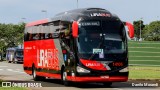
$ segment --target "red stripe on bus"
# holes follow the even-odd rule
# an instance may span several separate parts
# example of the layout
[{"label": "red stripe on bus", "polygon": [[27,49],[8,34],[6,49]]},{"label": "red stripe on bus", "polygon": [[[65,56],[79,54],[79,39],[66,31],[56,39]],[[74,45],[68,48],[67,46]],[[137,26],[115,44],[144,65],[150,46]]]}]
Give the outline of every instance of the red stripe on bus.
[{"label": "red stripe on bus", "polygon": [[96,70],[107,70],[107,68],[101,63],[95,60],[88,60],[80,59],[81,63],[85,66],[91,69]]},{"label": "red stripe on bus", "polygon": [[77,77],[67,76],[67,80],[71,81],[80,82],[124,82],[128,80],[128,77],[126,76],[111,76],[107,78],[104,78],[100,76],[96,77]]},{"label": "red stripe on bus", "polygon": [[35,73],[39,76],[43,76],[52,78],[61,79],[61,74],[54,74],[41,72],[37,72]]},{"label": "red stripe on bus", "polygon": [[30,70],[24,70],[26,73],[31,75],[32,73],[32,71]]}]

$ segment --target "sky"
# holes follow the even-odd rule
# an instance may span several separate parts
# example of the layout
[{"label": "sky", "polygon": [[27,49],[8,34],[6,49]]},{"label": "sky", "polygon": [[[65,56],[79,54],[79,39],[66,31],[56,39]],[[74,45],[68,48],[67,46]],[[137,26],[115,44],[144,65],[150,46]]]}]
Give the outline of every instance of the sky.
[{"label": "sky", "polygon": [[[0,0],[0,23],[11,23],[16,24],[23,21],[27,23],[32,21],[39,20],[41,19],[54,17],[55,14],[66,11],[70,10],[75,9],[77,8],[77,0]],[[78,8],[95,7],[102,8],[109,10],[112,14],[113,13],[117,14],[120,18],[120,19],[124,21],[128,21],[132,23],[134,21],[142,19],[144,22],[144,24],[148,24],[153,21],[158,20],[160,20],[160,0],[78,0]],[[46,12],[42,12],[43,10],[48,11]]]}]

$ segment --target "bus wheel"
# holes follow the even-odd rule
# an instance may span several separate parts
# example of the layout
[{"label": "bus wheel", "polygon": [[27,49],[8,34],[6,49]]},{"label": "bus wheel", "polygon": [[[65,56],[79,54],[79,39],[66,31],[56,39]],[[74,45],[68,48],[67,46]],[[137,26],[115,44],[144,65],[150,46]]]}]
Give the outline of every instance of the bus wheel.
[{"label": "bus wheel", "polygon": [[69,82],[67,80],[67,72],[65,72],[65,68],[62,72],[61,76],[63,84],[66,86],[69,86]]},{"label": "bus wheel", "polygon": [[12,62],[15,63],[16,63],[14,59]]},{"label": "bus wheel", "polygon": [[106,87],[110,87],[112,84],[112,82],[105,82],[102,84]]},{"label": "bus wheel", "polygon": [[40,77],[36,75],[36,69],[33,65],[32,69],[33,67],[32,73],[34,82],[35,81],[39,81],[40,79]]}]

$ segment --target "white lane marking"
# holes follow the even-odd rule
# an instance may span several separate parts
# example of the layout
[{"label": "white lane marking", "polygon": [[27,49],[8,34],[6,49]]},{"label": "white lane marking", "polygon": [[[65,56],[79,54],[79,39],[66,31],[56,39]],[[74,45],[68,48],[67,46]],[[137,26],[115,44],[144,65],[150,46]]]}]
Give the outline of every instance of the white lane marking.
[{"label": "white lane marking", "polygon": [[1,67],[9,67],[7,66],[0,66]]},{"label": "white lane marking", "polygon": [[139,62],[145,62],[143,61],[148,62],[160,62],[160,61],[156,60],[128,60],[134,62],[134,61]]},{"label": "white lane marking", "polygon": [[7,69],[8,71],[20,73],[26,73],[24,72],[18,71],[10,69]]},{"label": "white lane marking", "polygon": [[[142,43],[136,43],[139,44],[160,44],[160,43],[149,43],[146,42]],[[133,42],[128,42],[131,43],[135,43]]]},{"label": "white lane marking", "polygon": [[132,57],[160,57],[160,56],[129,56]]},{"label": "white lane marking", "polygon": [[118,90],[122,90],[124,89],[114,88],[113,89]]},{"label": "white lane marking", "polygon": [[128,47],[131,48],[149,48],[160,49],[160,48],[156,47]]},{"label": "white lane marking", "polygon": [[21,69],[20,69],[16,69],[14,70],[21,71]]},{"label": "white lane marking", "polygon": [[0,69],[1,72],[3,69]]},{"label": "white lane marking", "polygon": [[160,65],[155,65],[143,64],[129,64],[131,67],[132,65],[135,66],[133,65],[140,66],[160,66]]},{"label": "white lane marking", "polygon": [[140,53],[160,53],[160,52],[152,52],[140,51],[128,51],[130,52],[134,52],[137,53],[135,52]]}]

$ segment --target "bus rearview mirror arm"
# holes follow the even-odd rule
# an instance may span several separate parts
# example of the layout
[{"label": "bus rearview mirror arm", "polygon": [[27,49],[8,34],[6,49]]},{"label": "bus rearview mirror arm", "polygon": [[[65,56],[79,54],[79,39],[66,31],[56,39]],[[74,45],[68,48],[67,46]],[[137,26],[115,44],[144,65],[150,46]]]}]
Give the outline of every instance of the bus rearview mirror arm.
[{"label": "bus rearview mirror arm", "polygon": [[128,33],[130,38],[133,38],[134,36],[134,27],[131,23],[127,22],[123,22],[126,27],[127,25],[127,27],[129,31]]}]

